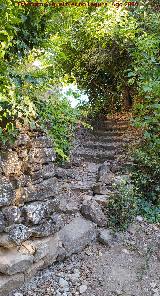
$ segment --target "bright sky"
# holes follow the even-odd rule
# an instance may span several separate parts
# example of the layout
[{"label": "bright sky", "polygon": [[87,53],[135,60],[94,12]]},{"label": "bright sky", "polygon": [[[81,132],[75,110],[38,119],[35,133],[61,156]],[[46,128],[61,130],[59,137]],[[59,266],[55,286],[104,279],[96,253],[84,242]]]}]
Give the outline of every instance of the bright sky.
[{"label": "bright sky", "polygon": [[[63,86],[62,93],[62,94],[66,96],[67,98],[71,103],[71,105],[73,108],[77,106],[78,104],[79,103],[83,101],[87,102],[88,100],[88,96],[84,94],[79,90],[78,89],[76,84],[69,84],[68,86],[64,87]],[[74,96],[75,95],[70,94],[72,95],[67,95],[67,91],[68,91],[71,90],[79,94],[79,96],[77,100]]]}]

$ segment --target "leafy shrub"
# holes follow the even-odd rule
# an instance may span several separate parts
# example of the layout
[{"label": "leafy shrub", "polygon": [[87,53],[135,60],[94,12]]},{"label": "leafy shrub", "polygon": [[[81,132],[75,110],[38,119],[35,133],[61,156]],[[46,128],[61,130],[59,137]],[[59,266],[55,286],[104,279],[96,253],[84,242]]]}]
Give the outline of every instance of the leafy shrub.
[{"label": "leafy shrub", "polygon": [[107,207],[107,215],[109,219],[109,226],[114,227],[118,229],[126,229],[128,225],[128,224],[132,222],[137,212],[137,198],[136,191],[133,185],[124,180],[122,181],[121,181],[119,185],[114,186],[116,191],[115,191],[114,195],[111,199],[110,197],[109,203]]},{"label": "leafy shrub", "polygon": [[68,159],[68,157],[70,150],[74,134],[75,129],[77,125],[78,119],[78,113],[77,109],[72,108],[70,104],[67,99],[50,96],[46,101],[42,100],[38,100],[36,103],[38,117],[40,125],[53,140],[53,143],[58,156],[58,160],[64,160]]},{"label": "leafy shrub", "polygon": [[151,148],[151,145],[147,145],[137,149],[134,153],[134,163],[135,163],[132,176],[134,183],[137,188],[139,195],[145,200],[154,205],[160,205],[160,163],[159,152],[156,150]]},{"label": "leafy shrub", "polygon": [[154,205],[150,202],[146,200],[141,197],[138,200],[138,212],[139,210],[138,214],[142,215],[148,222],[153,223],[160,223],[160,207]]}]

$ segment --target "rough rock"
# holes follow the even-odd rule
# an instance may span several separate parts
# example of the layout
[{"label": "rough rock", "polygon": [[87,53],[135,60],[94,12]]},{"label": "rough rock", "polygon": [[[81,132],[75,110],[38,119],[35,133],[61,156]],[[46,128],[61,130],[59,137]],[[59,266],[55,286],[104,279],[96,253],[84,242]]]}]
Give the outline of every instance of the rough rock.
[{"label": "rough rock", "polygon": [[85,285],[81,285],[79,288],[80,294],[82,294],[86,292],[87,288],[87,286]]},{"label": "rough rock", "polygon": [[5,218],[9,224],[12,223],[22,222],[21,221],[21,209],[19,207],[15,206],[9,206],[11,207],[4,208],[2,211],[5,217]]},{"label": "rough rock", "polygon": [[0,236],[0,246],[6,248],[11,248],[15,246],[16,244],[12,241],[10,239],[8,234],[6,233],[1,233]]},{"label": "rough rock", "polygon": [[107,172],[105,173],[100,177],[99,182],[103,182],[101,183],[108,185],[112,185],[112,183],[115,177],[115,175],[111,172],[109,173]]},{"label": "rough rock", "polygon": [[97,181],[103,181],[105,176],[110,173],[111,173],[110,168],[110,163],[106,161],[107,162],[105,162],[101,165],[99,166],[97,176]]},{"label": "rough rock", "polygon": [[110,230],[108,229],[103,229],[99,230],[99,235],[98,237],[99,241],[105,245],[108,245],[106,246],[110,245],[111,241],[112,241],[113,237]]},{"label": "rough rock", "polygon": [[36,249],[34,245],[34,244],[29,241],[26,241],[22,243],[18,250],[19,252],[23,254],[27,254],[34,255],[36,251]]},{"label": "rough rock", "polygon": [[18,155],[16,151],[11,151],[13,150],[9,151],[8,151],[4,158],[3,160],[2,158],[2,169],[5,175],[6,176],[15,175],[19,176],[21,173],[21,162],[18,157]]},{"label": "rough rock", "polygon": [[108,195],[96,195],[93,197],[93,201],[94,199],[99,205],[104,206],[104,207],[108,205],[109,199],[110,196]]},{"label": "rough rock", "polygon": [[68,213],[68,214],[78,212],[79,208],[79,204],[78,203],[74,198],[74,195],[71,200],[71,198],[67,198],[67,196],[65,197],[61,196],[63,197],[58,198],[60,199],[59,204],[57,208],[57,210],[61,212]]},{"label": "rough rock", "polygon": [[138,223],[133,223],[129,225],[127,229],[127,230],[130,234],[134,235],[138,232],[140,228],[140,224]]},{"label": "rough rock", "polygon": [[114,184],[116,185],[120,185],[122,183],[127,183],[131,180],[130,179],[129,175],[121,175],[119,176],[115,176],[114,180]]},{"label": "rough rock", "polygon": [[28,155],[28,159],[29,163],[42,163],[40,164],[52,162],[55,160],[56,155],[53,150],[53,148],[45,148],[47,147],[41,148],[34,148],[36,147],[32,148],[31,147],[30,151]]},{"label": "rough rock", "polygon": [[28,239],[32,234],[29,228],[26,226],[22,224],[16,224],[18,225],[14,224],[16,225],[13,224],[12,226],[8,227],[9,239],[18,245],[22,242]]},{"label": "rough rock", "polygon": [[37,148],[46,148],[44,147],[52,148],[53,144],[51,139],[45,135],[41,135],[43,136],[39,136],[34,139],[34,147]]},{"label": "rough rock", "polygon": [[143,219],[144,220],[142,216],[136,216],[136,221],[141,223],[142,221],[143,223]]},{"label": "rough rock", "polygon": [[63,278],[60,278],[59,280],[59,284],[61,287],[65,287],[69,285],[68,281]]},{"label": "rough rock", "polygon": [[43,237],[51,235],[55,233],[56,231],[55,225],[53,224],[52,219],[47,220],[41,224],[37,225],[35,225],[35,226],[31,228],[32,236],[35,237]]},{"label": "rough rock", "polygon": [[47,198],[56,196],[58,192],[58,188],[57,179],[55,178],[51,178],[46,180],[45,180],[41,183],[34,186],[32,185],[24,189],[23,193],[21,194],[26,197],[24,197],[26,201],[30,201],[41,200],[47,199]]},{"label": "rough rock", "polygon": [[42,169],[37,171],[32,171],[30,172],[31,180],[33,184],[39,183],[43,181]]},{"label": "rough rock", "polygon": [[10,291],[17,288],[23,284],[24,282],[24,274],[22,273],[18,273],[18,274],[10,276],[0,275],[0,296],[7,296]]},{"label": "rough rock", "polygon": [[97,182],[97,183],[93,185],[92,189],[94,194],[97,195],[95,194],[100,195],[108,195],[112,194],[110,190],[107,188],[108,186],[107,187],[103,184],[101,182]]},{"label": "rough rock", "polygon": [[89,244],[96,239],[96,229],[94,224],[80,217],[77,217],[72,220],[69,224],[65,225],[65,227],[59,231],[58,235],[64,249],[61,252],[60,256],[65,257],[69,257],[72,253],[76,253],[82,250],[85,246]]},{"label": "rough rock", "polygon": [[54,213],[51,217],[52,222],[54,226],[56,232],[60,230],[64,225],[64,221],[61,214],[57,213]]},{"label": "rough rock", "polygon": [[2,177],[0,181],[0,207],[10,205],[12,202],[15,196],[15,195],[12,184],[9,180],[8,178],[4,177]]},{"label": "rough rock", "polygon": [[32,265],[33,261],[33,256],[25,254],[20,254],[22,253],[18,252],[16,248],[14,249],[8,250],[1,248],[0,251],[0,272],[4,274],[10,275],[18,273],[23,272],[30,266]]},{"label": "rough rock", "polygon": [[55,176],[59,179],[65,179],[69,176],[67,176],[67,172],[66,169],[61,168],[57,167],[55,169]]},{"label": "rough rock", "polygon": [[34,225],[43,223],[43,219],[48,216],[48,204],[47,202],[41,203],[43,202],[34,202],[30,204],[23,207],[23,211],[25,218],[26,221],[30,223],[34,224]]},{"label": "rough rock", "polygon": [[31,182],[31,176],[27,175],[23,175],[25,174],[22,175],[17,177],[14,177],[15,181],[17,182],[17,186],[15,186],[19,188],[22,187],[29,186]]},{"label": "rough rock", "polygon": [[3,213],[1,211],[0,214],[0,232],[2,232],[5,228],[6,225]]},{"label": "rough rock", "polygon": [[15,146],[23,146],[21,145],[29,146],[30,143],[31,145],[31,140],[28,134],[24,133],[20,133],[18,136],[16,141],[15,142]]},{"label": "rough rock", "polygon": [[42,169],[42,175],[44,179],[46,179],[54,177],[55,173],[55,171],[54,164],[52,163],[48,163],[50,164],[45,164]]},{"label": "rough rock", "polygon": [[86,218],[92,221],[98,225],[99,226],[104,226],[107,224],[107,220],[106,217],[103,212],[99,204],[95,201],[88,201],[88,202],[82,205],[81,210],[82,215]]}]

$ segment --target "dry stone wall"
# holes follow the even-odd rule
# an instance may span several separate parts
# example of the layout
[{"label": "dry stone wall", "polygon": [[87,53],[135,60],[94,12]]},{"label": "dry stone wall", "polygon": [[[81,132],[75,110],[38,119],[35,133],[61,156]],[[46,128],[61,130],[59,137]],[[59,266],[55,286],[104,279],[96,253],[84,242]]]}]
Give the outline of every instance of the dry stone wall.
[{"label": "dry stone wall", "polygon": [[35,275],[38,270],[58,260],[62,260],[75,252],[79,251],[96,239],[97,234],[95,224],[81,217],[78,206],[74,198],[74,193],[67,189],[65,179],[68,177],[62,178],[65,172],[61,169],[57,171],[55,167],[55,153],[50,139],[43,133],[39,130],[33,131],[29,130],[22,130],[14,145],[6,148],[1,146],[0,157],[0,296],[8,295],[9,292],[18,287]]},{"label": "dry stone wall", "polygon": [[39,131],[32,132],[28,130],[29,131],[22,132],[14,145],[6,150],[1,150],[0,167],[0,246],[6,247],[10,244],[19,244],[32,237],[39,237],[48,236],[58,230],[57,227],[58,218],[55,214],[55,200],[58,193],[58,184],[55,175],[54,160],[55,162],[55,153],[50,139],[44,134]]}]

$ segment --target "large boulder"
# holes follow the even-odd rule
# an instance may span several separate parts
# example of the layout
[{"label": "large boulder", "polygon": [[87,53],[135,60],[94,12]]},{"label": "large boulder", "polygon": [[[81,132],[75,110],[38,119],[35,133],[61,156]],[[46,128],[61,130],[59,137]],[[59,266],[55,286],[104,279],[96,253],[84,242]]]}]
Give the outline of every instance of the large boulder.
[{"label": "large boulder", "polygon": [[60,231],[58,234],[63,247],[60,251],[59,256],[62,257],[69,257],[71,254],[80,252],[83,248],[90,244],[96,239],[96,229],[95,225],[91,222],[88,221],[81,217],[78,217],[74,219],[62,229]]}]

